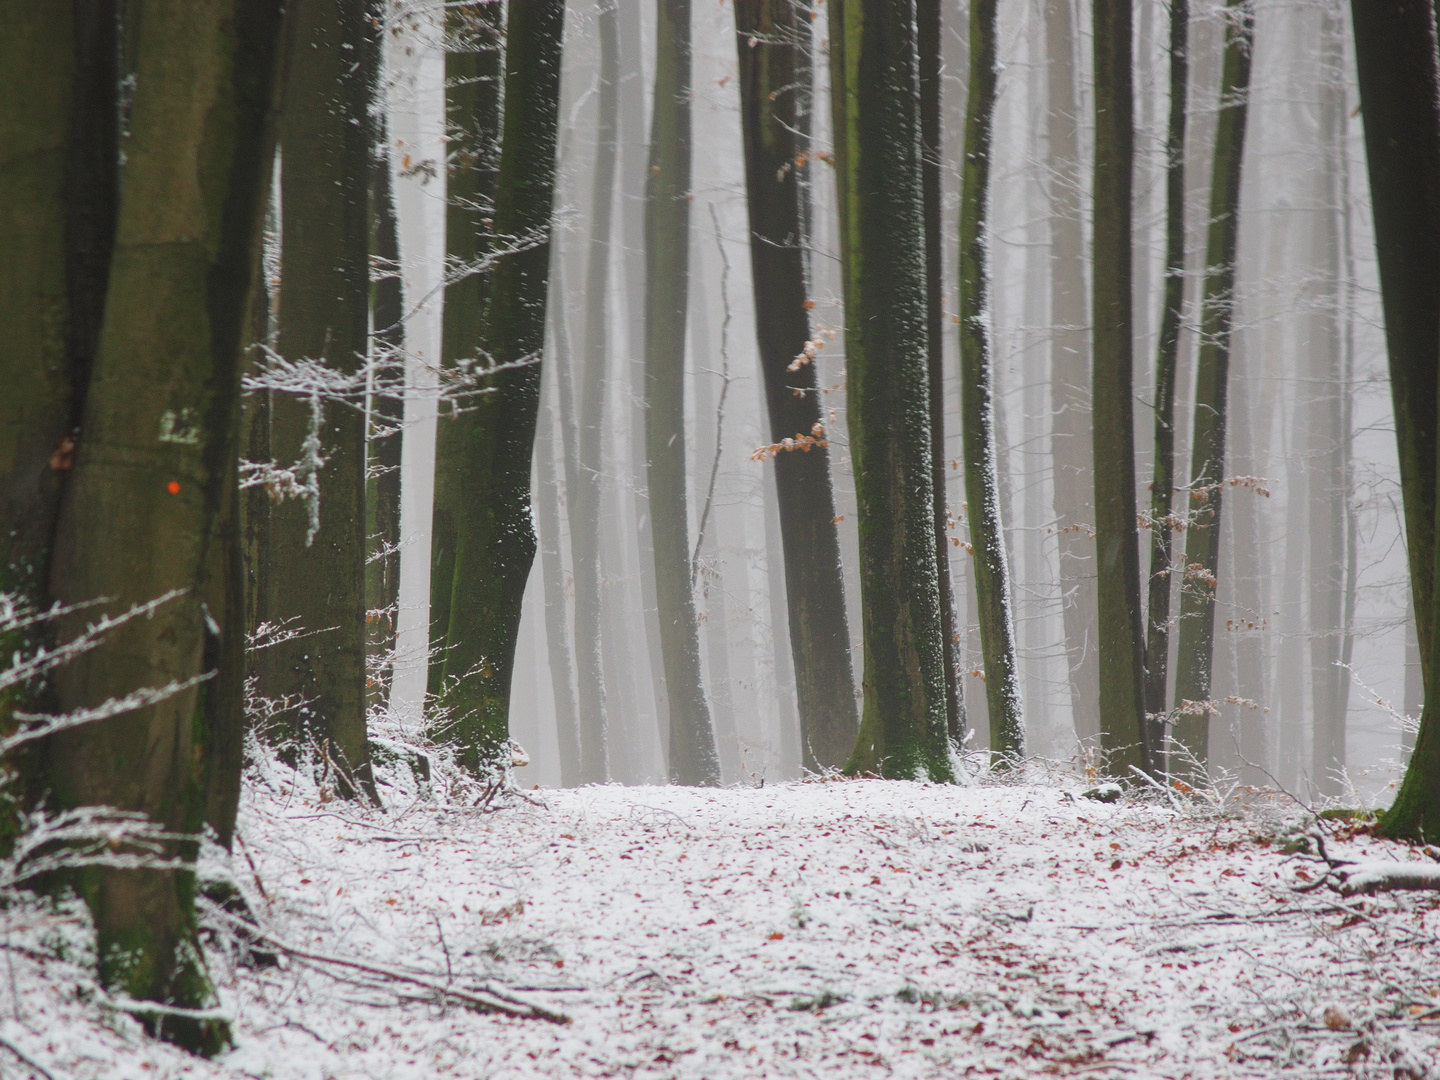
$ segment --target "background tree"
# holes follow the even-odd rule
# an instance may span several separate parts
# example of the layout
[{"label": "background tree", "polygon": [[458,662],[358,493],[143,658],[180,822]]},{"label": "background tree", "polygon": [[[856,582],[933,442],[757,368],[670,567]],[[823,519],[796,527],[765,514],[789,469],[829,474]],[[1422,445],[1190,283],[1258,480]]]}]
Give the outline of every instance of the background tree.
[{"label": "background tree", "polygon": [[[269,443],[276,462],[314,471],[319,495],[274,502],[269,510],[266,617],[304,632],[266,648],[259,661],[260,689],[266,697],[293,703],[288,735],[332,756],[339,768],[336,787],[342,794],[373,793],[366,728],[365,645],[365,440],[363,395],[352,392],[343,400],[290,392],[271,395]],[[287,361],[322,361],[336,373],[358,378],[369,355],[370,279],[370,181],[374,131],[370,110],[375,91],[379,9],[376,0],[343,0],[337,3],[296,6],[280,131],[282,236],[277,349]]]},{"label": "background tree", "polygon": [[995,115],[998,24],[998,0],[974,0],[970,13],[970,84],[968,96],[960,230],[961,397],[965,477],[992,752],[1003,762],[1018,762],[1024,753],[1024,730],[1012,616],[1010,571],[1002,524],[993,395],[993,359],[989,321],[991,299],[987,249],[990,239],[987,229],[991,147]]},{"label": "background tree", "polygon": [[1434,5],[1424,1],[1402,5],[1352,3],[1351,7],[1394,408],[1416,630],[1425,688],[1421,725],[1406,775],[1380,830],[1389,836],[1440,840],[1440,721],[1432,688],[1435,668],[1434,635],[1435,510],[1437,365],[1440,361],[1440,327],[1434,318],[1440,290],[1440,78],[1437,73]]},{"label": "background tree", "polygon": [[848,770],[947,782],[953,775],[948,739],[932,485],[923,198],[920,156],[919,97],[914,0],[832,0],[830,16],[832,89],[846,320],[847,407],[857,495],[865,669],[861,728]]},{"label": "background tree", "polygon": [[1100,724],[1101,743],[1111,774],[1128,778],[1130,767],[1148,768],[1144,742],[1144,642],[1140,598],[1133,431],[1132,188],[1134,152],[1131,6],[1128,0],[1096,0],[1093,8],[1095,141],[1093,196],[1092,382],[1092,451],[1094,468]]},{"label": "background tree", "polygon": [[689,0],[657,0],[656,62],[645,220],[646,283],[645,386],[647,475],[662,656],[669,710],[669,775],[674,783],[717,784],[720,778],[712,721],[701,680],[698,631],[692,591],[685,466],[684,376],[689,274],[691,11]]},{"label": "background tree", "polygon": [[[799,134],[809,105],[809,32],[793,0],[738,0],[735,6],[743,141],[757,340],[772,440],[812,436],[818,424],[823,429],[817,369],[805,353],[814,351],[805,264],[803,167],[812,149]],[[802,763],[811,770],[842,767],[854,747],[858,724],[828,447],[815,445],[805,452],[780,453],[773,458],[784,559],[785,598],[801,728]]]},{"label": "background tree", "polygon": [[494,231],[511,248],[498,256],[490,276],[482,333],[482,356],[500,370],[481,374],[480,392],[452,430],[464,470],[451,479],[460,484],[466,510],[463,521],[457,515],[453,579],[439,702],[452,712],[444,736],[458,747],[463,765],[480,775],[507,764],[509,695],[522,599],[536,549],[530,506],[531,466],[540,389],[540,356],[544,342],[564,11],[562,0],[539,0],[508,8],[500,168],[496,183]]},{"label": "background tree", "polygon": [[1185,279],[1185,147],[1189,56],[1189,0],[1172,0],[1169,9],[1169,114],[1166,144],[1166,239],[1162,313],[1157,348],[1154,398],[1154,458],[1151,488],[1150,525],[1151,547],[1148,594],[1145,691],[1146,728],[1152,763],[1159,772],[1164,773],[1164,715],[1168,708],[1168,657],[1171,613],[1173,528],[1171,522],[1174,486],[1175,396]]},{"label": "background tree", "polygon": [[[228,680],[204,669],[206,657],[228,653],[210,640],[222,632],[204,608],[214,547],[223,542],[222,507],[234,505],[241,351],[274,143],[270,119],[279,56],[280,3],[213,3],[153,2],[126,25],[136,92],[130,110],[117,229],[80,443],[60,512],[51,576],[52,593],[63,603],[103,602],[61,621],[61,637],[71,637],[98,614],[159,601],[152,617],[131,620],[59,671],[55,684],[57,708],[71,714],[140,692],[142,704],[102,722],[58,734],[51,742],[51,781],[59,804],[140,811],[173,834],[198,834],[205,811],[209,737],[204,699]],[[210,994],[195,934],[192,872],[167,868],[96,868],[83,872],[79,884],[94,917],[102,982],[136,997],[187,1007],[207,1005]],[[164,1035],[199,1050],[214,1051],[228,1038],[223,1022],[198,1017],[164,1016]],[[195,843],[169,840],[162,854],[194,858]]]},{"label": "background tree", "polygon": [[1214,648],[1214,613],[1219,563],[1225,463],[1227,409],[1240,196],[1254,34],[1254,14],[1247,0],[1228,0],[1224,62],[1215,135],[1199,356],[1197,363],[1190,478],[1187,488],[1189,509],[1183,560],[1173,740],[1196,769],[1203,769],[1208,759]]}]

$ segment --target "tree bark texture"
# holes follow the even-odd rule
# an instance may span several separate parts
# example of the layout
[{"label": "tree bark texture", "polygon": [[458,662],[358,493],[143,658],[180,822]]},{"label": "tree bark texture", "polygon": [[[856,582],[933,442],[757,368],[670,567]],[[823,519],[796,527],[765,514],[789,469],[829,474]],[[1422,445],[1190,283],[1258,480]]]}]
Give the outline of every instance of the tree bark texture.
[{"label": "tree bark texture", "polygon": [[1225,466],[1227,407],[1241,183],[1254,35],[1254,14],[1248,0],[1228,0],[1224,57],[1212,171],[1205,281],[1201,312],[1201,339],[1197,362],[1190,479],[1187,489],[1189,511],[1182,571],[1174,719],[1170,735],[1181,760],[1173,764],[1178,771],[1200,775],[1208,762],[1217,576],[1220,571],[1220,545]]},{"label": "tree bark texture", "polygon": [[647,474],[662,658],[670,714],[669,773],[672,782],[690,785],[717,785],[720,775],[712,719],[702,684],[698,632],[692,589],[686,486],[686,444],[684,415],[685,349],[689,275],[689,210],[691,194],[691,6],[689,0],[657,0],[656,62],[645,220],[646,277],[645,384]]},{"label": "tree bark texture", "polygon": [[865,658],[861,728],[847,771],[947,782],[954,777],[948,733],[932,483],[923,186],[921,171],[918,69],[914,0],[846,0],[831,9],[832,110],[835,120],[846,325],[848,419],[856,482]]},{"label": "tree bark texture", "polygon": [[1403,5],[1351,3],[1357,68],[1362,107],[1397,435],[1417,641],[1425,687],[1424,705],[1411,759],[1396,799],[1382,820],[1380,831],[1387,836],[1440,841],[1440,704],[1430,692],[1435,669],[1434,599],[1437,425],[1437,366],[1440,362],[1440,328],[1435,317],[1440,288],[1440,76],[1437,71],[1434,5],[1423,0]]},{"label": "tree bark texture", "polygon": [[[114,232],[117,167],[116,15],[110,2],[69,4],[7,3],[0,15],[7,29],[0,42],[0,243],[7,255],[0,265],[0,382],[6,389],[0,397],[0,590],[32,612],[48,607],[50,557],[62,493],[71,465],[100,318]],[[24,685],[0,692],[0,732],[12,730],[12,709],[44,707],[44,688]],[[0,636],[0,648],[6,656],[42,647],[48,635],[38,626]],[[26,802],[25,780],[34,766],[28,753],[23,761],[6,763],[11,780],[3,798],[11,805]],[[0,814],[0,844],[9,844],[17,818]]]},{"label": "tree bark texture", "polygon": [[505,369],[483,376],[482,389],[450,423],[461,467],[450,478],[464,497],[455,502],[455,557],[439,704],[450,712],[443,736],[457,746],[464,767],[481,776],[508,765],[508,715],[510,688],[523,596],[536,548],[530,506],[531,464],[538,408],[548,289],[564,5],[560,0],[540,0],[508,7],[500,168],[496,184],[494,236],[515,249],[500,255],[490,275],[481,343],[485,356]]},{"label": "tree bark texture", "polygon": [[970,70],[960,222],[959,312],[961,321],[961,401],[966,494],[990,729],[990,750],[998,763],[1018,764],[1024,753],[1024,729],[1011,602],[1008,558],[1003,532],[994,421],[993,352],[989,322],[991,298],[987,232],[990,162],[997,90],[998,0],[974,0],[970,10]]},{"label": "tree bark texture", "polygon": [[[259,664],[261,694],[292,703],[285,735],[337,765],[336,790],[347,796],[373,791],[366,726],[365,647],[365,504],[363,387],[340,398],[274,392],[270,407],[270,447],[278,464],[307,463],[318,452],[318,500],[304,497],[275,502],[270,509],[267,616],[303,634],[265,649]],[[282,250],[277,349],[288,361],[323,361],[333,372],[359,380],[368,354],[371,140],[370,106],[375,93],[378,13],[374,0],[297,5],[280,127]]]},{"label": "tree bark texture", "polygon": [[1188,82],[1189,0],[1172,0],[1169,11],[1170,106],[1166,146],[1166,244],[1162,310],[1156,358],[1154,414],[1154,457],[1149,518],[1151,545],[1148,593],[1145,690],[1146,732],[1153,767],[1162,774],[1165,770],[1164,746],[1167,700],[1174,530],[1172,526],[1175,440],[1174,415],[1181,318],[1184,304],[1185,266],[1185,146]]},{"label": "tree bark texture", "polygon": [[[208,658],[235,654],[216,638],[229,623],[207,612],[216,548],[236,538],[221,525],[226,505],[234,506],[241,352],[274,144],[272,117],[282,24],[280,3],[198,3],[187,0],[148,0],[127,25],[136,89],[130,115],[115,243],[79,449],[61,507],[49,584],[60,602],[106,601],[62,620],[61,637],[69,638],[98,616],[169,596],[150,617],[128,622],[56,675],[56,704],[64,713],[96,706],[142,689],[178,684],[163,700],[57,736],[51,746],[51,781],[59,805],[106,806],[142,812],[170,832],[198,834],[206,809],[207,764],[214,749],[205,699],[238,682],[233,672],[204,670]],[[176,869],[90,869],[78,882],[94,916],[102,982],[138,998],[194,1007],[209,1004],[210,993],[195,937],[193,874]],[[180,1017],[150,1018],[166,1037],[201,1051],[216,1051],[229,1036],[221,1022]],[[162,855],[193,857],[196,844],[170,841]]]},{"label": "tree bark texture", "polygon": [[1132,57],[1132,12],[1129,0],[1095,0],[1093,7],[1095,145],[1093,193],[1092,388],[1092,454],[1094,477],[1098,634],[1100,741],[1111,774],[1129,779],[1131,767],[1149,768],[1144,739],[1144,639],[1140,598],[1133,431],[1132,190],[1134,156]]},{"label": "tree bark texture", "polygon": [[1048,126],[1051,221],[1051,322],[1056,326],[1051,344],[1051,449],[1060,583],[1073,721],[1077,739],[1085,746],[1093,745],[1100,732],[1097,605],[1090,427],[1089,360],[1089,315],[1086,292],[1078,97],[1076,81],[1075,10],[1072,0],[1046,0],[1045,29],[1049,63],[1046,120]]},{"label": "tree bark texture", "polygon": [[450,141],[447,165],[446,266],[441,349],[442,364],[456,395],[440,405],[437,430],[431,552],[431,641],[427,693],[433,702],[442,696],[454,582],[457,529],[472,498],[466,484],[465,441],[476,420],[464,414],[476,404],[465,392],[477,368],[486,365],[483,324],[490,271],[488,260],[495,237],[495,193],[499,166],[504,43],[503,4],[496,0],[475,0],[446,7],[446,133]]},{"label": "tree bark texture", "polygon": [[609,778],[607,705],[601,631],[600,507],[603,473],[602,442],[609,342],[609,277],[618,144],[620,72],[618,44],[618,13],[616,0],[599,0],[596,19],[600,49],[600,69],[598,75],[596,156],[591,191],[591,226],[586,249],[585,324],[578,408],[578,446],[575,481],[568,500],[575,585],[575,642],[580,738],[580,782],[602,783]]},{"label": "tree bark texture", "polygon": [[[811,339],[805,266],[802,171],[799,165],[811,149],[797,134],[806,97],[802,51],[808,49],[809,35],[792,0],[737,0],[736,9],[737,43],[757,339],[772,441],[810,436],[823,423],[815,364],[805,355]],[[828,447],[814,446],[807,450],[781,453],[774,458],[790,642],[801,728],[802,765],[809,770],[842,768],[854,747],[858,720]]]}]

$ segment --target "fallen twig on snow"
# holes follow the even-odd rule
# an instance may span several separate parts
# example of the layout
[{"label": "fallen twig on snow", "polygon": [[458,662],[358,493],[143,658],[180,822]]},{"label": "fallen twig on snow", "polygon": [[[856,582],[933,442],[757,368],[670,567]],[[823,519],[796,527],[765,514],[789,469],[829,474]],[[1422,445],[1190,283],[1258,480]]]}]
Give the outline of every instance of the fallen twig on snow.
[{"label": "fallen twig on snow", "polygon": [[[1429,863],[1403,862],[1391,860],[1367,860],[1358,862],[1331,857],[1327,851],[1323,834],[1317,831],[1310,836],[1315,841],[1319,859],[1326,863],[1327,871],[1313,883],[1300,887],[1296,891],[1312,891],[1326,884],[1342,896],[1367,895],[1382,892],[1440,890],[1440,860]],[[1433,859],[1440,858],[1440,852],[1427,846],[1426,851]]]}]

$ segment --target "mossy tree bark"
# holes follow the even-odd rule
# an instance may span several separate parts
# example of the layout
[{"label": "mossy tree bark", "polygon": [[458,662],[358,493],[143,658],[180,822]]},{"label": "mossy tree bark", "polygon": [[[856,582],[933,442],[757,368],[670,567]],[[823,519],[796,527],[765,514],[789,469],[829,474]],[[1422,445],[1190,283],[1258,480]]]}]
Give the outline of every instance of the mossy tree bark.
[{"label": "mossy tree bark", "polygon": [[[288,392],[271,394],[269,443],[277,462],[313,467],[316,453],[324,458],[316,473],[319,495],[274,502],[270,513],[266,575],[268,619],[302,630],[302,636],[267,647],[259,662],[259,685],[265,697],[293,702],[284,734],[334,761],[336,790],[343,795],[373,794],[366,726],[365,643],[365,430],[362,385],[339,397]],[[280,132],[282,268],[279,296],[277,351],[289,361],[322,361],[334,372],[357,380],[367,361],[370,305],[369,204],[373,132],[370,110],[375,91],[379,10],[377,0],[342,0],[336,3],[305,3],[296,7]]]},{"label": "mossy tree bark", "polygon": [[960,682],[961,656],[950,561],[949,513],[946,496],[945,465],[942,202],[942,123],[941,37],[943,30],[940,0],[917,0],[916,7],[919,60],[920,113],[926,264],[926,302],[933,497],[946,691],[947,728],[950,740],[957,748],[963,745],[966,721]]},{"label": "mossy tree bark", "polygon": [[[207,763],[212,746],[205,701],[236,674],[204,670],[207,659],[235,654],[216,638],[224,632],[206,609],[217,547],[237,538],[221,521],[234,502],[242,342],[274,145],[271,123],[283,4],[149,0],[127,21],[136,90],[130,116],[115,244],[79,449],[61,509],[51,576],[53,595],[64,604],[106,599],[98,610],[111,613],[168,596],[151,617],[130,621],[58,672],[56,705],[65,712],[91,708],[146,688],[169,688],[163,699],[53,738],[51,780],[59,804],[138,810],[171,833],[198,834],[206,808]],[[95,869],[83,873],[80,887],[93,912],[102,982],[136,997],[188,1007],[209,1004],[210,992],[195,936],[193,873],[172,869]],[[156,1015],[147,1021],[167,1037],[197,1050],[216,1051],[228,1037],[219,1021]],[[97,615],[94,607],[61,621],[62,636],[72,636]],[[196,844],[168,841],[162,855],[193,857]]]},{"label": "mossy tree bark", "polygon": [[685,349],[689,278],[689,213],[691,194],[691,6],[689,0],[657,0],[656,61],[645,216],[645,428],[648,486],[661,650],[669,711],[669,773],[672,783],[713,786],[721,780],[712,719],[702,684],[698,632],[692,587],[686,487],[686,441],[684,415]]},{"label": "mossy tree bark", "polygon": [[578,389],[578,441],[574,488],[568,493],[575,592],[575,645],[580,743],[580,782],[602,783],[609,778],[608,727],[601,635],[600,510],[603,473],[602,442],[609,342],[609,277],[618,145],[620,73],[617,0],[599,0],[596,19],[600,50],[597,103],[596,155],[591,190],[591,224],[586,251],[585,322],[581,374]]},{"label": "mossy tree bark", "polygon": [[491,269],[478,352],[500,369],[480,378],[481,392],[449,421],[455,468],[449,482],[456,485],[454,566],[439,704],[451,712],[444,737],[457,746],[463,766],[482,777],[508,766],[508,715],[510,687],[524,591],[536,550],[530,504],[531,472],[546,318],[564,6],[562,0],[540,0],[508,7],[501,153],[495,191],[494,236],[510,246]]},{"label": "mossy tree bark", "polygon": [[1201,341],[1197,363],[1190,480],[1188,487],[1189,519],[1185,534],[1172,740],[1187,765],[1176,765],[1186,771],[1202,771],[1207,763],[1214,642],[1214,612],[1219,561],[1225,458],[1228,384],[1241,182],[1254,34],[1254,14],[1248,0],[1227,0],[1225,46],[1213,161],[1206,257],[1207,270],[1201,312]]},{"label": "mossy tree bark", "polygon": [[[808,27],[802,25],[794,0],[736,0],[736,18],[742,126],[750,231],[750,249],[758,345],[772,440],[812,436],[822,417],[815,364],[807,360],[791,371],[811,342],[805,265],[802,174],[811,147],[799,136],[809,98]],[[801,727],[802,764],[809,769],[842,768],[854,747],[858,726],[829,451],[818,445],[805,452],[780,453],[774,460],[790,641]]]},{"label": "mossy tree bark", "polygon": [[974,0],[970,10],[970,69],[959,234],[959,287],[962,435],[969,523],[990,729],[990,750],[999,764],[1017,764],[1024,753],[1024,730],[1012,614],[1007,551],[1003,536],[993,398],[993,354],[989,322],[991,297],[987,250],[987,232],[990,161],[997,89],[998,0]]},{"label": "mossy tree bark", "polygon": [[923,197],[915,0],[846,0],[831,5],[832,112],[834,117],[846,321],[847,397],[858,506],[864,661],[864,702],[859,735],[847,769],[898,778],[954,779],[948,732],[932,482]]},{"label": "mossy tree bark", "polygon": [[463,392],[477,367],[486,364],[483,324],[494,230],[495,196],[499,165],[504,43],[504,5],[498,0],[471,0],[446,6],[446,112],[447,154],[446,269],[441,349],[442,366],[457,393],[439,407],[435,457],[435,490],[432,513],[430,630],[431,640],[427,691],[433,702],[442,695],[455,573],[456,531],[468,505],[466,442],[476,417],[464,415],[474,404]]},{"label": "mossy tree bark", "polygon": [[1130,0],[1095,0],[1093,7],[1095,142],[1093,193],[1093,247],[1091,415],[1095,508],[1100,738],[1111,774],[1129,779],[1131,768],[1149,768],[1144,739],[1144,639],[1140,595],[1133,430],[1132,193],[1134,148],[1132,50],[1132,13]]},{"label": "mossy tree bark", "polygon": [[[114,230],[118,129],[114,4],[98,1],[72,4],[7,3],[0,12],[6,31],[0,41],[0,242],[7,255],[0,267],[0,382],[6,389],[0,397],[0,590],[35,612],[48,607],[50,558],[64,482],[69,473],[101,314]],[[41,687],[16,687],[0,694],[0,732],[12,729],[11,709],[45,707]],[[28,777],[33,778],[33,753],[6,767],[15,771],[3,797],[11,809],[27,800]],[[41,647],[47,635],[39,625],[0,637],[4,656]],[[19,819],[6,811],[0,824],[0,843],[7,843]]]},{"label": "mossy tree bark", "polygon": [[1187,112],[1189,11],[1188,0],[1172,0],[1169,11],[1170,106],[1166,148],[1166,241],[1163,302],[1156,358],[1154,416],[1154,452],[1150,514],[1151,550],[1147,604],[1145,708],[1147,716],[1146,731],[1153,767],[1164,773],[1164,715],[1167,711],[1168,655],[1171,610],[1173,546],[1172,508],[1174,485],[1174,412],[1180,328],[1184,299],[1185,236],[1185,137]]},{"label": "mossy tree bark", "polygon": [[1440,363],[1440,326],[1435,316],[1440,287],[1440,81],[1437,71],[1434,5],[1426,0],[1403,5],[1354,2],[1351,7],[1394,406],[1417,641],[1425,690],[1420,729],[1401,788],[1380,826],[1385,835],[1440,842],[1440,703],[1431,691],[1436,664],[1434,646],[1434,580],[1436,555],[1437,367]]}]

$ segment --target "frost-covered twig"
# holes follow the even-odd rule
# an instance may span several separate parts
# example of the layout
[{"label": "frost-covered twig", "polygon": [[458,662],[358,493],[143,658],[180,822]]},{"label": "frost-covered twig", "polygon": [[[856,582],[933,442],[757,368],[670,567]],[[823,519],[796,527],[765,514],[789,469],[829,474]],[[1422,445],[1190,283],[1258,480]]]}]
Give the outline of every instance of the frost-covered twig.
[{"label": "frost-covered twig", "polygon": [[142,688],[124,696],[110,699],[98,706],[74,710],[65,714],[46,714],[17,711],[13,714],[17,721],[35,725],[0,740],[0,758],[25,744],[61,731],[107,719],[159,703],[214,677],[217,672],[211,671],[180,680],[174,680],[160,687]]},{"label": "frost-covered twig", "polygon": [[55,1076],[45,1068],[7,1039],[0,1037],[0,1047],[8,1051],[21,1062],[24,1067],[46,1080],[56,1080]]}]

